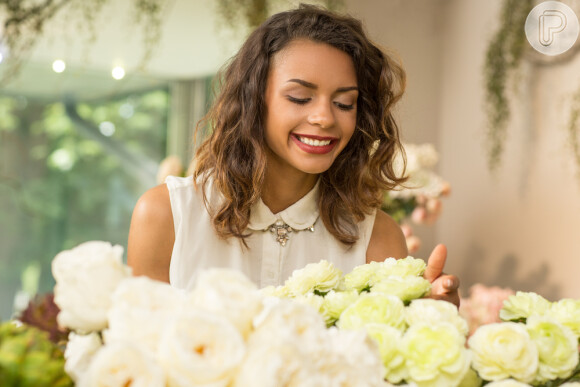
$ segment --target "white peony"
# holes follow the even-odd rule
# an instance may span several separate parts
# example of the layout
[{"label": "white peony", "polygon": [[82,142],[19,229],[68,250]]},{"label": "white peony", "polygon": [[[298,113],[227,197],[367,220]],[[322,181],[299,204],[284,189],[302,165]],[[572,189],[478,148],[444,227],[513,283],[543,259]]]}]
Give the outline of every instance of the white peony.
[{"label": "white peony", "polygon": [[548,317],[530,316],[526,323],[527,329],[538,350],[539,356],[539,366],[536,381],[543,382],[559,378],[565,378],[571,375],[578,363],[579,359],[577,338],[569,328],[561,324],[554,319]]},{"label": "white peony", "polygon": [[426,263],[421,259],[416,258],[409,256],[403,259],[387,258],[382,264],[382,269],[376,273],[376,281],[393,276],[401,277],[414,276],[422,276],[426,268]]},{"label": "white peony", "polygon": [[64,369],[69,376],[77,383],[86,372],[96,352],[101,348],[103,344],[98,333],[91,333],[86,335],[82,335],[71,332],[69,335],[67,345],[64,353],[65,363]]},{"label": "white peony", "polygon": [[227,318],[240,332],[245,338],[250,334],[252,327],[252,320],[261,310],[263,296],[258,289],[256,285],[240,272],[236,270],[215,268],[201,272],[197,280],[195,288],[188,298],[186,303],[192,307],[205,310]]},{"label": "white peony", "polygon": [[418,299],[412,301],[410,305],[405,309],[405,320],[409,326],[419,323],[435,324],[441,322],[446,322],[455,326],[460,333],[465,336],[468,332],[468,325],[465,319],[464,319],[459,315],[457,307],[448,302],[434,299]]},{"label": "white peony", "polygon": [[302,295],[307,293],[316,291],[322,293],[326,293],[331,290],[337,288],[342,277],[342,271],[337,268],[331,263],[325,260],[322,260],[318,263],[314,263],[308,264],[303,268],[299,270],[295,270],[290,277],[285,282],[285,286],[289,293],[295,296]]},{"label": "white peony", "polygon": [[363,290],[367,289],[374,284],[375,274],[380,268],[383,264],[380,262],[371,261],[370,263],[357,266],[349,273],[344,276],[344,286],[348,289],[356,289],[359,293]]},{"label": "white peony", "polygon": [[497,381],[512,377],[524,382],[530,382],[534,379],[538,366],[538,351],[527,331],[525,325],[517,323],[507,322],[503,323],[496,323],[480,326],[468,340],[469,347],[473,353],[473,359],[472,366],[484,380]]},{"label": "white peony", "polygon": [[228,386],[231,381],[236,369],[241,363],[245,354],[245,346],[244,339],[236,328],[225,318],[208,312],[189,310],[178,315],[166,329],[161,339],[159,351],[159,360],[165,372],[169,385],[173,387],[181,387],[201,385],[210,385],[215,387]]},{"label": "white peony", "polygon": [[425,323],[419,323],[410,327],[405,333],[402,340],[401,351],[405,359],[408,376],[407,381],[411,381],[420,387],[439,387],[458,386],[468,371],[470,364],[470,353],[465,347],[465,337],[452,325],[448,323],[429,325]]},{"label": "white peony", "polygon": [[162,332],[172,319],[183,307],[183,294],[168,284],[145,277],[132,277],[121,282],[112,296],[112,305],[108,313],[109,327],[104,333],[105,342],[110,343],[116,341],[130,340],[139,343],[154,353],[158,350],[160,337]]},{"label": "white peony", "polygon": [[54,301],[61,310],[57,318],[60,326],[83,332],[99,331],[107,327],[107,313],[111,305],[111,295],[123,279],[129,277],[131,272],[129,268],[123,265],[122,260],[123,248],[117,245],[113,247],[109,242],[94,241],[84,243],[70,250],[63,251],[56,256],[52,262],[52,272],[56,282],[54,289]]},{"label": "white peony", "polygon": [[79,387],[123,387],[127,386],[138,387],[166,387],[163,371],[149,352],[136,344],[128,342],[116,342],[104,346],[96,353],[87,371],[81,378],[78,384]]}]

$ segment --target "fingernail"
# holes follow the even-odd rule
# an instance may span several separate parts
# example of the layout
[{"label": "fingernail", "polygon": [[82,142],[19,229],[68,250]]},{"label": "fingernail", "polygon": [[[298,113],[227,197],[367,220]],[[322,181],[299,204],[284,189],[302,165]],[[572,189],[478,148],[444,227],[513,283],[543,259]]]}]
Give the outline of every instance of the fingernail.
[{"label": "fingernail", "polygon": [[447,279],[445,284],[447,288],[452,288],[453,286],[453,280],[451,279]]}]

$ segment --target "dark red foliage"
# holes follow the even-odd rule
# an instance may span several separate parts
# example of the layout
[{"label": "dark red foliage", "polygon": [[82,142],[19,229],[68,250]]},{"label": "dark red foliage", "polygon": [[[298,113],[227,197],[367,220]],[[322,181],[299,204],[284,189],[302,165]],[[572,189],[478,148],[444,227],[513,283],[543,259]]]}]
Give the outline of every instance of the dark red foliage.
[{"label": "dark red foliage", "polygon": [[34,326],[49,333],[50,340],[55,343],[59,343],[67,339],[69,331],[58,326],[57,320],[57,316],[60,310],[54,302],[54,294],[50,293],[45,295],[38,295],[30,301],[27,307],[18,318],[21,321],[26,324]]}]

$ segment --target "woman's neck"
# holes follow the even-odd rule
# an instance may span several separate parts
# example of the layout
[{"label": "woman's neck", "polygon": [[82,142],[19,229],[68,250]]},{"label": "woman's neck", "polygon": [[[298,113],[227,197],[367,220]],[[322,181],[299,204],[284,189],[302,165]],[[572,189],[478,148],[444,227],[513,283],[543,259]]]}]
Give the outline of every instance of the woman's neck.
[{"label": "woman's neck", "polygon": [[308,174],[298,171],[295,173],[278,173],[267,168],[262,191],[262,200],[267,207],[275,214],[287,208],[305,196],[315,185],[318,179],[318,175],[312,174]]}]

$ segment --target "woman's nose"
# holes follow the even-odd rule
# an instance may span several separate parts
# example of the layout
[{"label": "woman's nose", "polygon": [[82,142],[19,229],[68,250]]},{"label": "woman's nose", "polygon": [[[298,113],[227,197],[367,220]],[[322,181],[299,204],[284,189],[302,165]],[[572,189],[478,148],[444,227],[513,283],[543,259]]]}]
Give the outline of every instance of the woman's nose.
[{"label": "woman's nose", "polygon": [[324,129],[333,126],[335,121],[331,106],[329,102],[321,100],[316,104],[314,106],[308,117],[308,122],[312,125],[317,125]]}]

